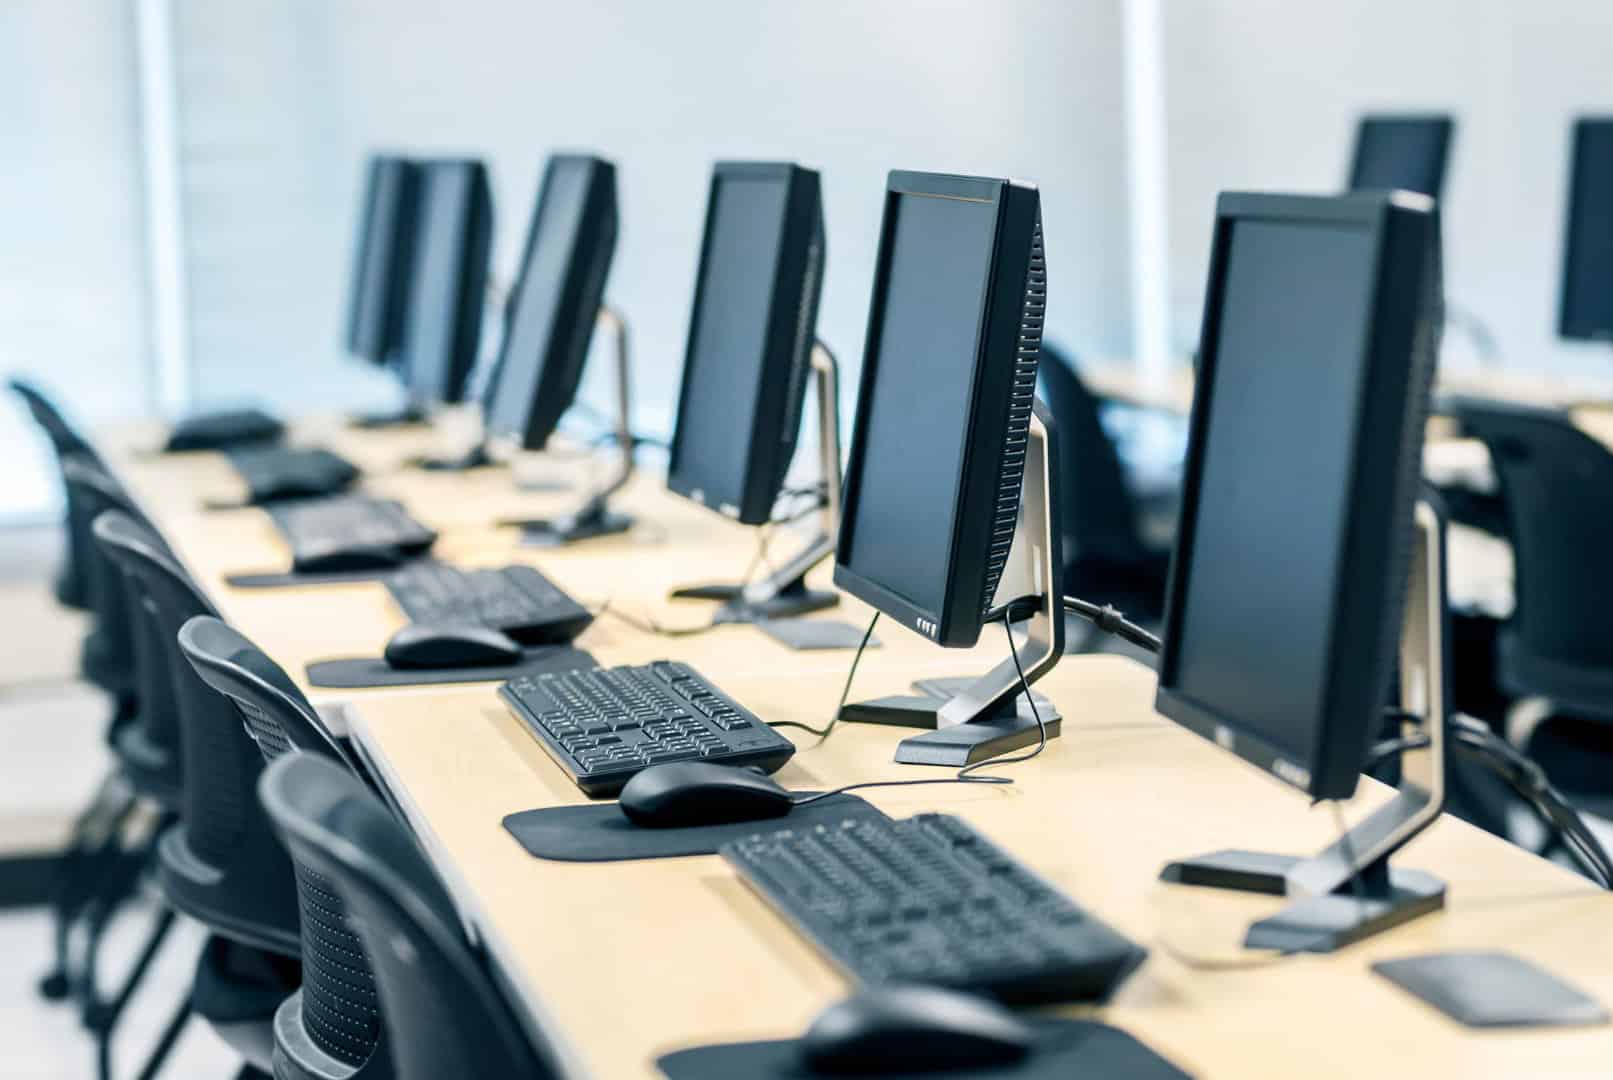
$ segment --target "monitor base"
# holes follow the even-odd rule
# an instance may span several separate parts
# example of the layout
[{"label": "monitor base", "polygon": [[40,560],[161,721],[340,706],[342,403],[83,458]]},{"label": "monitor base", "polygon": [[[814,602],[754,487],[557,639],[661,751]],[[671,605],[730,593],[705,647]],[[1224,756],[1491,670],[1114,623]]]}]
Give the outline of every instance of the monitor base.
[{"label": "monitor base", "polygon": [[535,547],[556,547],[581,541],[625,533],[633,527],[634,519],[629,515],[601,511],[590,515],[564,517],[548,520],[508,521],[500,523],[518,526],[522,531],[521,545]]},{"label": "monitor base", "polygon": [[[1299,897],[1276,914],[1253,923],[1245,936],[1245,947],[1290,952],[1329,953],[1444,907],[1445,882],[1423,871],[1389,868],[1386,858],[1326,894]],[[1159,877],[1166,882],[1279,896],[1288,894],[1288,872],[1307,860],[1297,857],[1258,852],[1229,850],[1167,864]]]},{"label": "monitor base", "polygon": [[[939,677],[912,681],[912,688],[920,694],[944,700],[950,699],[967,689],[974,680],[968,677]],[[1056,708],[1050,699],[1039,692],[1032,690],[1031,695],[1044,718],[1058,715]]]},{"label": "monitor base", "polygon": [[391,412],[377,412],[357,414],[349,419],[350,427],[368,430],[379,430],[391,428],[422,425],[428,422],[429,417],[423,409],[415,405],[409,405]]},{"label": "monitor base", "polygon": [[768,599],[759,601],[744,600],[744,586],[723,584],[707,584],[684,587],[673,590],[670,595],[675,599],[708,600],[721,602],[722,606],[713,617],[716,623],[753,623],[758,621],[791,618],[834,607],[839,604],[839,594],[833,591],[808,589],[802,581],[798,580]]},{"label": "monitor base", "polygon": [[1044,709],[1039,701],[1035,712],[1021,695],[1011,700],[1011,706],[963,724],[937,728],[938,715],[947,699],[929,697],[895,696],[848,704],[839,713],[840,722],[879,724],[932,729],[899,742],[894,758],[897,763],[960,767],[1039,742],[1044,725],[1049,740],[1060,736],[1062,718],[1049,702]]},{"label": "monitor base", "polygon": [[488,453],[485,444],[479,443],[458,457],[424,457],[414,462],[421,470],[440,472],[458,472],[495,465],[496,463]]}]

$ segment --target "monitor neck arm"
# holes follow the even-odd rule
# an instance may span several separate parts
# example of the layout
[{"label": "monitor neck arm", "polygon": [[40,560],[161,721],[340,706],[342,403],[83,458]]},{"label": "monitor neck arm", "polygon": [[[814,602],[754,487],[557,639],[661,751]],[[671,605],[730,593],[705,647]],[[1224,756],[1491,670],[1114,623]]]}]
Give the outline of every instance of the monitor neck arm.
[{"label": "monitor neck arm", "polygon": [[815,385],[819,425],[818,433],[819,471],[825,490],[818,531],[801,551],[786,561],[775,571],[763,578],[745,585],[742,596],[746,604],[763,604],[773,600],[782,593],[802,586],[805,575],[834,552],[840,512],[841,464],[838,406],[839,396],[839,366],[833,352],[820,340],[816,340],[811,350],[810,361]]},{"label": "monitor neck arm", "polygon": [[609,332],[614,348],[616,372],[616,439],[619,449],[619,457],[613,473],[608,480],[589,494],[574,511],[552,520],[520,522],[526,543],[542,546],[549,546],[625,532],[631,525],[631,517],[610,511],[608,498],[626,486],[634,473],[635,441],[631,427],[631,377],[628,327],[624,317],[614,309],[602,306],[597,316],[599,325]]},{"label": "monitor neck arm", "polygon": [[1019,515],[1007,562],[993,602],[993,611],[999,615],[1034,605],[1026,627],[1026,640],[1013,656],[970,683],[942,706],[937,715],[937,728],[946,728],[994,717],[1010,706],[1021,691],[1021,671],[1025,685],[1035,682],[1058,662],[1066,642],[1059,563],[1061,545],[1055,522],[1055,499],[1050,441],[1041,417],[1033,413],[1030,423]]},{"label": "monitor neck arm", "polygon": [[1421,718],[1420,731],[1405,730],[1402,735],[1422,734],[1427,745],[1415,745],[1401,753],[1402,777],[1394,797],[1323,851],[1294,865],[1287,873],[1289,891],[1314,895],[1344,890],[1355,876],[1387,878],[1389,856],[1434,822],[1443,809],[1446,795],[1446,735],[1448,702],[1444,701],[1444,612],[1442,546],[1438,516],[1428,504],[1419,501],[1414,514],[1414,549],[1408,576],[1400,649],[1400,686],[1402,713]]}]

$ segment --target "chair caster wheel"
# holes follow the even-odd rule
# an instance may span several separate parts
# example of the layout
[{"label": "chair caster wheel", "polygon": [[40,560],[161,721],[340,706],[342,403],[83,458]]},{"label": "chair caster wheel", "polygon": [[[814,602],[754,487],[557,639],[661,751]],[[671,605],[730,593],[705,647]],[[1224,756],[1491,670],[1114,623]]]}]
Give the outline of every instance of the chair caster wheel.
[{"label": "chair caster wheel", "polygon": [[39,993],[48,1000],[55,1001],[63,1000],[68,996],[70,989],[69,977],[63,972],[54,972],[40,979],[38,986]]}]

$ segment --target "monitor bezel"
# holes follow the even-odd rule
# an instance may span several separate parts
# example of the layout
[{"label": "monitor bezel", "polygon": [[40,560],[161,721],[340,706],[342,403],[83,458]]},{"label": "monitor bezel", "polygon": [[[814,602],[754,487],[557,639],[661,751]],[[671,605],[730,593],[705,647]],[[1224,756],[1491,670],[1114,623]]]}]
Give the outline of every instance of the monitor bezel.
[{"label": "monitor bezel", "polygon": [[1438,180],[1435,191],[1427,194],[1441,200],[1447,180],[1451,146],[1455,128],[1455,119],[1452,114],[1440,112],[1408,112],[1404,113],[1366,113],[1358,118],[1350,168],[1349,187],[1350,191],[1393,190],[1382,188],[1365,188],[1357,185],[1357,175],[1360,170],[1362,150],[1368,136],[1368,129],[1375,124],[1427,125],[1435,131],[1437,140],[1434,167]]},{"label": "monitor bezel", "polygon": [[1570,310],[1569,283],[1581,250],[1579,219],[1581,212],[1580,202],[1582,191],[1590,186],[1581,170],[1585,168],[1581,145],[1592,128],[1607,128],[1607,138],[1613,139],[1613,115],[1577,115],[1571,131],[1569,167],[1569,187],[1564,218],[1564,237],[1558,308],[1558,336],[1564,340],[1604,343],[1613,342],[1613,296],[1608,299],[1609,317],[1607,325],[1597,326],[1594,320],[1576,319]]},{"label": "monitor bezel", "polygon": [[[1032,185],[1020,181],[896,170],[888,176],[867,326],[857,407],[842,491],[843,504],[833,581],[840,588],[944,647],[970,647],[977,642],[984,618],[983,595],[1004,460],[1009,451],[1006,438],[1029,270],[1039,213],[1039,191]],[[847,553],[854,553],[867,427],[893,249],[896,202],[905,197],[955,199],[993,204],[997,213],[985,292],[976,321],[972,382],[957,495],[953,508],[942,603],[936,611],[921,607],[863,575],[846,563]]]},{"label": "monitor bezel", "polygon": [[[619,230],[615,165],[593,153],[554,153],[548,157],[528,225],[517,273],[505,308],[503,333],[493,379],[489,381],[484,408],[490,438],[512,442],[525,450],[542,450],[576,400],[613,259]],[[511,392],[501,384],[508,375],[507,355],[518,305],[530,267],[544,204],[554,172],[562,166],[581,164],[589,170],[573,251],[560,281],[554,325],[565,329],[552,333],[546,347],[564,350],[557,364],[547,355],[530,386],[525,389],[520,430],[491,427],[499,394]]]},{"label": "monitor bezel", "polygon": [[[794,374],[809,363],[823,278],[821,178],[817,172],[792,162],[720,161],[712,167],[686,342],[677,413],[669,456],[667,489],[738,523],[755,526],[767,523],[798,441],[800,408],[789,396],[804,397],[807,383]],[[705,279],[720,184],[730,180],[764,180],[784,185],[779,247],[770,289],[762,365],[738,504],[724,505],[702,497],[707,488],[697,473],[691,476],[682,451],[691,394],[699,391],[694,384],[696,338],[705,297]],[[780,431],[784,418],[796,416],[795,431]],[[819,247],[817,272],[811,266],[813,244]],[[804,314],[806,334],[800,334]]]},{"label": "monitor bezel", "polygon": [[[1177,540],[1169,568],[1156,701],[1156,711],[1314,799],[1345,798],[1354,793],[1365,752],[1385,701],[1402,619],[1401,605],[1412,538],[1411,519],[1420,473],[1420,452],[1433,371],[1432,351],[1418,336],[1431,288],[1437,288],[1438,223],[1432,198],[1413,193],[1379,191],[1331,197],[1228,193],[1218,199],[1200,340],[1200,364],[1190,424]],[[1199,509],[1205,440],[1215,386],[1220,317],[1231,238],[1237,223],[1256,220],[1355,227],[1370,230],[1375,253],[1362,391],[1347,482],[1352,512],[1345,530],[1341,565],[1353,569],[1336,580],[1332,624],[1325,630],[1331,656],[1319,735],[1310,761],[1293,761],[1293,754],[1178,688],[1179,636]],[[1336,643],[1371,639],[1372,648],[1338,649]],[[1390,471],[1395,478],[1389,485],[1369,482]]]}]

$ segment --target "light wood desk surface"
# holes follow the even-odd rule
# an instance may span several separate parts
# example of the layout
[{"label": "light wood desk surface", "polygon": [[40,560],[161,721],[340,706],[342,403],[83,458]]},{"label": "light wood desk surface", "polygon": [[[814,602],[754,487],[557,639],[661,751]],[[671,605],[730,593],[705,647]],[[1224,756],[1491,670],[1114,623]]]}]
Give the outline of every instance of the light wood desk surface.
[{"label": "light wood desk surface", "polygon": [[[1150,951],[1150,960],[1097,1015],[1133,1033],[1197,1077],[1522,1077],[1607,1075],[1613,1031],[1473,1035],[1369,972],[1372,961],[1436,950],[1503,948],[1527,956],[1605,1000],[1613,1000],[1613,900],[1582,879],[1449,817],[1403,852],[1401,864],[1437,872],[1449,882],[1449,908],[1333,956],[1266,960],[1237,948],[1243,929],[1281,901],[1157,883],[1157,871],[1171,858],[1234,846],[1295,853],[1318,850],[1334,837],[1332,816],[1152,713],[1153,674],[1122,657],[1070,657],[1038,684],[1065,712],[1065,734],[1037,761],[1003,770],[1018,781],[1012,786],[871,789],[863,795],[896,817],[933,809],[958,813]],[[707,1042],[791,1036],[849,987],[834,968],[716,857],[606,864],[549,863],[529,857],[499,825],[506,813],[584,799],[487,688],[363,701],[355,711],[355,732],[368,758],[393,790],[517,993],[581,1075],[654,1077],[653,1057],[675,1048]],[[845,724],[821,746],[808,739],[777,777],[791,788],[815,788],[867,779],[926,775],[890,762],[897,731]],[[780,671],[770,678],[718,677],[725,689],[766,718],[821,722],[834,708],[841,680]],[[900,691],[910,674],[976,670],[943,658],[919,668],[860,673],[855,696]],[[698,667],[720,671],[718,657],[697,656]]]},{"label": "light wood desk surface", "polygon": [[[1334,836],[1331,816],[1152,713],[1153,674],[1120,657],[1071,657],[1038,684],[1065,713],[1065,733],[1037,762],[1013,767],[1015,786],[870,790],[865,797],[896,816],[932,809],[959,813],[1151,952],[1150,960],[1100,1013],[1199,1077],[1406,1075],[1487,1077],[1607,1075],[1613,1034],[1606,1030],[1473,1035],[1368,972],[1372,960],[1432,950],[1505,947],[1537,961],[1607,1002],[1613,997],[1613,899],[1576,876],[1450,818],[1405,851],[1403,864],[1439,873],[1450,885],[1449,908],[1332,957],[1297,957],[1250,966],[1236,945],[1245,926],[1279,901],[1158,884],[1155,874],[1169,858],[1234,846],[1300,853],[1320,849]],[[547,1032],[576,1074],[604,1078],[653,1076],[656,1054],[700,1042],[791,1035],[848,987],[833,968],[715,857],[614,864],[562,864],[531,859],[499,825],[506,813],[585,800],[534,740],[483,685],[341,692],[355,740],[399,802],[529,1016]],[[664,601],[669,586],[740,573],[755,550],[752,535],[667,495],[647,472],[622,501],[652,521],[635,535],[550,551],[516,547],[514,531],[486,527],[496,514],[553,512],[578,496],[514,493],[501,470],[457,476],[384,473],[364,485],[402,497],[420,517],[446,526],[440,554],[469,563],[531,560],[581,599],[612,599],[684,626],[710,609]],[[219,458],[137,461],[114,457],[115,465],[228,618],[300,679],[308,658],[374,651],[403,620],[379,583],[270,591],[230,589],[225,573],[283,565],[286,551],[261,511],[198,512],[196,485],[230,480]],[[650,637],[606,616],[578,641],[606,665],[667,656],[688,661],[764,718],[823,722],[837,699],[850,653],[791,653],[748,626],[677,639]],[[854,699],[901,691],[913,677],[980,673],[1003,656],[1002,630],[988,626],[976,650],[947,652],[886,621],[858,676]],[[923,774],[890,763],[898,731],[846,725],[821,746],[806,737],[778,779],[794,788]],[[849,599],[828,616],[860,624],[868,610]],[[408,440],[388,434],[376,452],[398,455]],[[1369,781],[1361,803],[1383,797]],[[346,439],[332,447],[358,460]]]}]

